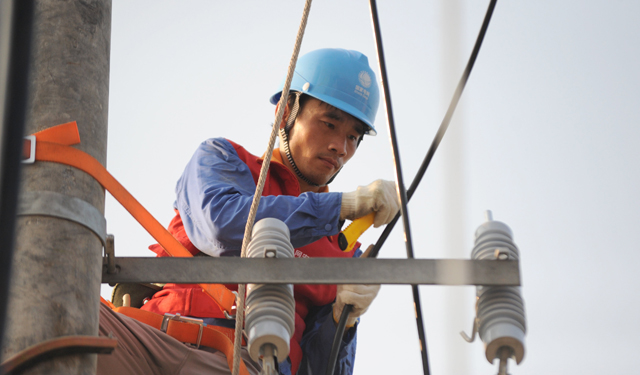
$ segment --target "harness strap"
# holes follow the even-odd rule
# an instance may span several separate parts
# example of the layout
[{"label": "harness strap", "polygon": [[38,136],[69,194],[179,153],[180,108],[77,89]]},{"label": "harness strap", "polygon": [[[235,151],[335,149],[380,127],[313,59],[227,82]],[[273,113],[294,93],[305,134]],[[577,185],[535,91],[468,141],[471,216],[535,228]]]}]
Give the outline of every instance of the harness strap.
[{"label": "harness strap", "polygon": [[[80,139],[76,122],[74,121],[69,123],[58,125],[33,134],[36,140],[35,153],[35,160],[54,162],[74,167],[87,173],[99,182],[142,226],[166,251],[172,257],[192,257],[191,253],[162,226],[99,162],[89,154],[69,146],[80,143]],[[222,284],[200,284],[204,292],[214,300],[222,310],[230,314],[235,300],[235,295]],[[25,151],[31,149],[25,145]]]},{"label": "harness strap", "polygon": [[[163,316],[152,312],[131,307],[117,307],[112,310],[119,313],[155,328],[164,331],[170,336],[181,342],[199,346],[201,345],[215,349],[225,354],[230,370],[233,365],[233,349],[234,330],[230,328],[214,326],[208,326],[203,323],[191,322],[184,318],[167,315]],[[250,375],[245,364],[241,358],[240,363],[240,374],[245,375]],[[242,344],[246,345],[244,339]]]}]

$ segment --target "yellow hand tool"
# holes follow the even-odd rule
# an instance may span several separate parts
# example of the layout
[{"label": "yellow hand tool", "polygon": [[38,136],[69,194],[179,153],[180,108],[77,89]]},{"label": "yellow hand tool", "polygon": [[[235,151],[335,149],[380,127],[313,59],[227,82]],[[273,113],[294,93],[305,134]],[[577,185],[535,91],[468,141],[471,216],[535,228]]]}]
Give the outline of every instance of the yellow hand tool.
[{"label": "yellow hand tool", "polygon": [[372,213],[354,220],[347,228],[340,233],[338,238],[338,242],[340,249],[346,252],[352,250],[359,237],[374,223],[375,212]]}]

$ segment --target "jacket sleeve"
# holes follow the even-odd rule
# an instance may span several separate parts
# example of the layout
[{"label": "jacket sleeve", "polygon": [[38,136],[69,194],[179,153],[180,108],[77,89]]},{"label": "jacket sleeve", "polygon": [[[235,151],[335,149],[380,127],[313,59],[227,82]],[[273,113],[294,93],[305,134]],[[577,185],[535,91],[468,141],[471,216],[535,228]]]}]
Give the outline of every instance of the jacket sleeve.
[{"label": "jacket sleeve", "polygon": [[[184,223],[186,233],[193,244],[204,253],[213,256],[239,255],[246,223],[256,186],[248,166],[239,157],[232,145],[223,138],[208,139],[200,145],[186,167],[176,186],[176,206]],[[295,248],[309,244],[325,236],[337,234],[339,230],[338,224],[341,201],[341,193],[316,193],[306,192],[297,197],[291,196],[262,196],[255,221],[268,217],[278,218],[287,224],[290,230],[292,243]]]}]

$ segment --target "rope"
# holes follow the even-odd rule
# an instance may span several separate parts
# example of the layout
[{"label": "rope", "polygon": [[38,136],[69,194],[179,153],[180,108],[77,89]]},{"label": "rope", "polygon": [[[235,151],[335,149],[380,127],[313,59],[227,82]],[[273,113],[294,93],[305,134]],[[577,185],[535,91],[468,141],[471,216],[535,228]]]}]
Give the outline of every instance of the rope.
[{"label": "rope", "polygon": [[[300,48],[307,22],[312,0],[306,0],[302,18],[296,38],[294,50],[291,58],[285,82],[279,102],[275,120],[272,130],[267,151],[262,166],[246,225],[244,235],[241,253],[241,257],[246,257],[248,245],[251,240],[252,230],[260,200],[266,179],[279,127],[283,117],[284,111]],[[246,284],[238,284],[238,296],[236,318],[234,346],[234,353],[232,375],[238,375],[239,371],[242,331],[244,320],[245,296]]]}]

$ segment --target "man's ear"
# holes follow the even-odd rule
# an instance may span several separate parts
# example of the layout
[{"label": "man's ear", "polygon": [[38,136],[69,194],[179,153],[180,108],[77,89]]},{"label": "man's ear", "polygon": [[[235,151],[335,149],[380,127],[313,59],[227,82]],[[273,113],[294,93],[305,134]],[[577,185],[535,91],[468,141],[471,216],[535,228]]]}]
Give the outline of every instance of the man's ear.
[{"label": "man's ear", "polygon": [[[286,101],[285,106],[282,121],[279,126],[280,129],[282,129],[286,126],[288,118],[290,114],[290,108],[287,101]],[[276,106],[275,113],[276,114],[277,114],[280,103],[279,102]]]}]

